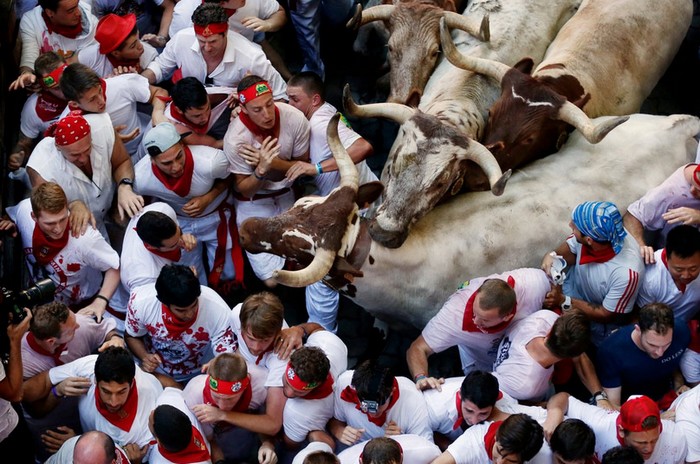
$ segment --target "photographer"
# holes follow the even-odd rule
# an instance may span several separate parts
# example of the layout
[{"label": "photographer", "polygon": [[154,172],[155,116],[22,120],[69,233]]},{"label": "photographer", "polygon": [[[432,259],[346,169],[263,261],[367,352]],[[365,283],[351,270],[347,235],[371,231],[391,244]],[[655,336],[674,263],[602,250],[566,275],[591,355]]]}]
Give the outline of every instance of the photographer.
[{"label": "photographer", "polygon": [[[7,328],[7,334],[9,341],[9,360],[5,369],[5,365],[0,362],[0,456],[14,456],[13,462],[21,463],[26,462],[31,463],[35,460],[31,454],[31,438],[25,424],[20,419],[10,402],[19,402],[22,398],[22,376],[21,343],[23,335],[27,332],[32,315],[25,307],[24,312],[26,316],[22,321],[16,324],[10,323]],[[22,452],[26,456],[21,456]]]}]

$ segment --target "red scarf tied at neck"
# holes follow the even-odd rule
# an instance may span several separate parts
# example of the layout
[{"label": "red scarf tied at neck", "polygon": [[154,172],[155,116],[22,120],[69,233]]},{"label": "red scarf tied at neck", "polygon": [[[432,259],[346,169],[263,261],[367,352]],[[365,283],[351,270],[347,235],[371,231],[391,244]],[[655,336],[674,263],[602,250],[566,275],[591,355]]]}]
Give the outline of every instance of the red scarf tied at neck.
[{"label": "red scarf tied at neck", "polygon": [[192,437],[186,448],[184,450],[177,452],[172,452],[167,450],[158,443],[158,450],[165,459],[171,462],[179,464],[187,464],[210,461],[211,460],[211,456],[204,439],[199,431],[196,427],[192,426]]},{"label": "red scarf tied at neck", "polygon": [[261,128],[251,120],[247,114],[243,111],[240,112],[239,117],[241,121],[250,131],[252,133],[256,136],[264,140],[267,136],[275,138],[279,136],[280,124],[280,113],[278,108],[275,104],[275,125],[271,129],[267,129]]},{"label": "red scarf tied at neck", "polygon": [[35,225],[32,237],[32,253],[38,264],[43,266],[48,265],[59,252],[66,246],[69,239],[70,229],[70,225],[69,222],[61,238],[55,240],[48,237],[42,232],[37,223]]},{"label": "red scarf tied at neck", "polygon": [[488,456],[491,461],[493,460],[493,449],[495,445],[496,439],[496,434],[498,430],[502,423],[502,421],[498,421],[490,424],[484,437],[484,444],[485,450]]},{"label": "red scarf tied at neck", "polygon": [[66,37],[71,39],[75,39],[81,34],[83,30],[82,21],[82,16],[80,22],[74,26],[63,26],[54,24],[45,12],[46,11],[42,11],[42,17],[49,33],[55,33]]},{"label": "red scarf tied at neck", "polygon": [[191,186],[194,167],[193,157],[191,151],[187,145],[182,145],[185,154],[184,173],[179,177],[175,178],[163,173],[153,162],[151,165],[152,171],[156,178],[162,182],[165,187],[182,197],[188,196]]},{"label": "red scarf tied at neck", "polygon": [[138,393],[135,380],[133,380],[131,384],[126,403],[116,412],[110,412],[101,400],[99,391],[95,390],[95,401],[98,412],[109,422],[113,425],[126,432],[130,431],[132,425],[137,415],[138,401]]},{"label": "red scarf tied at neck", "polygon": [[[393,379],[393,389],[389,404],[385,411],[379,416],[371,416],[367,413],[364,413],[369,421],[377,426],[381,427],[385,424],[388,411],[391,409],[398,400],[400,395],[399,387],[396,378]],[[355,408],[361,411],[361,401],[357,394],[356,390],[351,386],[347,386],[341,393],[341,399],[347,402],[356,404]]]},{"label": "red scarf tied at neck", "polygon": [[198,314],[199,308],[192,319],[188,321],[183,321],[175,316],[165,304],[162,304],[162,317],[165,326],[172,338],[179,338],[181,334],[191,327],[196,322]]},{"label": "red scarf tied at neck", "polygon": [[63,353],[66,347],[66,343],[57,346],[54,352],[50,352],[40,346],[32,332],[27,333],[27,341],[30,348],[37,353],[45,356],[50,357],[54,360],[55,366],[59,366],[65,364],[60,359],[61,354]]}]

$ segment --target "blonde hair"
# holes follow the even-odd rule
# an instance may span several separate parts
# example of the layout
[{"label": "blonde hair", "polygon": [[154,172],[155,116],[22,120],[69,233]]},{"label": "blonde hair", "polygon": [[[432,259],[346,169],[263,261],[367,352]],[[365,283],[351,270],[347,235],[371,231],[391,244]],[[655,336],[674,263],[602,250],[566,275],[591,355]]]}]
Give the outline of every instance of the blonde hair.
[{"label": "blonde hair", "polygon": [[59,213],[68,206],[68,203],[66,195],[63,189],[57,183],[51,182],[46,182],[34,188],[31,193],[30,200],[33,212],[36,217],[43,211],[53,214]]}]

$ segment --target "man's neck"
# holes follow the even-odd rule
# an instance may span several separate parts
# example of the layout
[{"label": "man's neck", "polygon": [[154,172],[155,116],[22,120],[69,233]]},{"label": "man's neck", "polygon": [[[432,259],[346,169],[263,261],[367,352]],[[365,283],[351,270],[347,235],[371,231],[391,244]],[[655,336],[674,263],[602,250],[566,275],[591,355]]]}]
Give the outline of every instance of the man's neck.
[{"label": "man's neck", "polygon": [[491,413],[488,418],[487,421],[493,422],[502,421],[509,417],[511,415],[510,414],[500,410],[498,407],[494,406]]},{"label": "man's neck", "polygon": [[310,120],[317,110],[324,104],[325,104],[325,101],[323,101],[318,105],[317,106],[311,105],[309,109],[309,113],[306,115],[308,120]]},{"label": "man's neck", "polygon": [[554,356],[551,352],[545,345],[545,337],[537,337],[530,340],[526,345],[526,349],[531,358],[533,359],[544,368],[548,368],[560,360],[558,357]]},{"label": "man's neck", "polygon": [[641,343],[641,332],[638,330],[632,330],[631,335],[631,339],[635,345],[639,350],[644,351],[642,348]]}]

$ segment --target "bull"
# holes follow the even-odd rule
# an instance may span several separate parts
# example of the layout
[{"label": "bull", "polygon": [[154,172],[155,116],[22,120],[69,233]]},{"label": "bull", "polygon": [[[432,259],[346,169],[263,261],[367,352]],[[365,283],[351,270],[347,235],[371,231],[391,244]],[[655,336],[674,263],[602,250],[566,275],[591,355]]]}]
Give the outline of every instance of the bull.
[{"label": "bull", "polygon": [[[454,142],[461,138],[480,139],[488,109],[501,93],[498,83],[487,77],[461,70],[443,59],[429,80],[417,111],[391,103],[347,107],[348,114],[369,117],[386,117],[402,124],[383,171],[382,180],[386,188],[384,201],[369,228],[373,238],[388,247],[400,247],[407,235],[410,225],[422,217],[440,201],[464,190],[482,190],[490,188],[488,177],[474,164],[464,159],[466,148]],[[467,8],[469,14],[475,14],[479,11],[489,12],[491,41],[473,47],[467,42],[460,43],[460,51],[470,50],[471,54],[513,65],[524,56],[532,56],[538,61],[563,24],[572,16],[581,0],[490,0],[473,2]],[[415,120],[413,115],[418,115],[430,124]]]},{"label": "bull", "polygon": [[674,58],[691,23],[693,6],[691,0],[586,0],[572,19],[565,24],[549,47],[543,60],[530,75],[534,63],[529,59],[523,59],[512,68],[503,64],[459,54],[451,42],[451,36],[443,29],[442,40],[446,58],[456,66],[487,75],[501,83],[502,94],[491,108],[482,141],[498,159],[525,160],[540,157],[556,151],[571,129],[572,120],[581,107],[589,118],[607,115],[624,115],[637,112]]},{"label": "bull", "polygon": [[274,218],[250,218],[239,228],[242,245],[251,252],[271,252],[310,267],[297,271],[280,271],[280,282],[290,285],[303,286],[323,278],[372,314],[397,326],[423,327],[464,279],[522,267],[537,267],[542,256],[569,233],[567,225],[573,207],[583,201],[601,199],[612,201],[624,212],[627,205],[661,182],[680,165],[693,159],[697,148],[695,137],[700,131],[700,119],[686,115],[656,116],[639,114],[632,117],[597,145],[591,145],[579,132],[574,132],[564,147],[556,154],[533,163],[514,174],[504,195],[496,197],[487,192],[470,192],[436,208],[418,222],[401,249],[391,249],[369,239],[364,219],[358,218],[355,197],[364,193],[354,185],[353,169],[333,131],[337,122],[330,122],[330,143],[343,177],[343,185],[324,198],[302,198],[289,212]]}]

